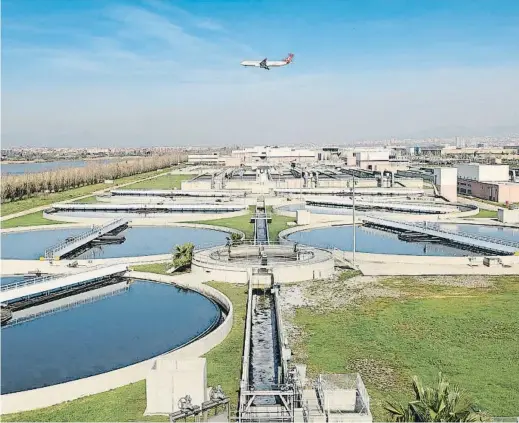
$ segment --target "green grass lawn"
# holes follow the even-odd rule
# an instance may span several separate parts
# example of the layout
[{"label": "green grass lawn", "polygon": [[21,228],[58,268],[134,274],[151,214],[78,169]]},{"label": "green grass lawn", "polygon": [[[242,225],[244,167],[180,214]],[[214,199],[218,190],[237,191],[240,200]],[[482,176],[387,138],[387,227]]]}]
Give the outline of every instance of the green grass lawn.
[{"label": "green grass lawn", "polygon": [[[163,416],[143,417],[146,404],[145,380],[109,391],[42,409],[2,416],[2,421],[63,422],[119,422],[142,421],[168,421],[167,417]],[[234,324],[231,332],[223,342],[205,355],[207,362],[207,380],[208,386],[222,385],[224,392],[231,397],[231,403],[235,411],[237,404],[242,355],[247,294],[245,286],[214,282],[209,284],[224,293],[233,303],[235,312],[234,319]]]},{"label": "green grass lawn", "polygon": [[27,226],[48,225],[59,224],[68,222],[60,222],[52,220],[47,219],[43,217],[43,213],[44,212],[40,211],[29,214],[15,218],[0,222],[1,229],[6,229],[10,228]]},{"label": "green grass lawn", "polygon": [[382,406],[386,400],[403,401],[412,397],[410,378],[416,374],[428,382],[433,381],[438,371],[442,371],[451,383],[458,383],[481,408],[494,416],[516,416],[519,412],[519,391],[517,383],[519,379],[519,276],[501,277],[493,288],[466,288],[420,284],[413,278],[391,278],[382,282],[385,288],[399,291],[402,296],[398,298],[381,298],[363,301],[359,306],[347,306],[326,312],[304,308],[298,309],[294,321],[304,332],[303,338],[293,346],[294,362],[307,362],[308,374],[313,377],[320,372],[337,373],[360,372],[369,392],[375,421],[388,421]]},{"label": "green grass lawn", "polygon": [[217,289],[226,295],[232,301],[234,308],[234,323],[231,332],[223,342],[205,355],[207,362],[207,380],[209,386],[214,386],[220,384],[225,393],[230,397],[231,403],[231,415],[236,412],[237,408],[239,393],[239,385],[241,374],[241,364],[244,340],[244,332],[246,315],[247,289],[246,285],[233,285],[226,283],[212,282],[208,284]]},{"label": "green grass lawn", "polygon": [[227,218],[199,221],[189,222],[191,223],[212,225],[236,229],[241,231],[245,233],[245,239],[253,239],[254,226],[250,221],[253,211],[254,207],[249,207],[248,213],[244,215],[228,218]]},{"label": "green grass lawn", "polygon": [[469,218],[488,218],[497,219],[498,213],[497,211],[483,210],[480,209],[479,213],[477,215],[466,217]]},{"label": "green grass lawn", "polygon": [[163,262],[159,263],[152,263],[148,264],[138,265],[131,266],[131,267],[133,271],[144,272],[155,273],[160,274],[167,275],[166,271],[172,266],[172,262]]},{"label": "green grass lawn", "polygon": [[103,183],[85,186],[68,190],[62,192],[46,194],[42,194],[26,199],[4,203],[1,206],[0,215],[2,216],[19,212],[29,209],[71,199],[82,196],[91,194],[96,191],[108,188],[114,188],[122,184],[135,181],[161,173],[165,173],[163,169],[162,170],[154,171],[117,179],[113,185],[108,185]]},{"label": "green grass lawn", "polygon": [[[205,224],[225,227],[239,230],[245,233],[245,239],[252,239],[254,236],[254,226],[250,220],[253,213],[254,207],[250,205],[249,212],[245,215],[228,218],[216,219],[204,221],[190,222],[192,223]],[[272,220],[269,224],[269,236],[271,241],[278,240],[278,236],[281,231],[288,228],[287,222],[294,222],[293,218],[272,213],[272,207],[267,207],[267,212],[272,215]]]},{"label": "green grass lawn", "polygon": [[287,224],[289,222],[294,222],[295,220],[291,217],[284,216],[277,214],[273,212],[272,206],[267,206],[267,213],[271,214],[273,220],[269,224],[269,237],[271,241],[277,241],[279,238],[279,233],[289,227]]},{"label": "green grass lawn", "polygon": [[139,182],[127,187],[127,189],[175,189],[180,189],[181,183],[184,180],[190,179],[194,175],[170,174],[166,174],[166,175],[145,181]]}]

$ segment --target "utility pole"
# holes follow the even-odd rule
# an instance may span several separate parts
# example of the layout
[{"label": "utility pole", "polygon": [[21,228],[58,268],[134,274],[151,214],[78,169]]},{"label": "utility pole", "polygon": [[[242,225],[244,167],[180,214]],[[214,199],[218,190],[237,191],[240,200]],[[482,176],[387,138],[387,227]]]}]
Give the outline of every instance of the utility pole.
[{"label": "utility pole", "polygon": [[355,263],[356,243],[356,235],[355,214],[355,176],[353,173],[353,180],[352,199],[352,203],[353,231],[353,258],[352,256],[353,265],[355,268]]}]

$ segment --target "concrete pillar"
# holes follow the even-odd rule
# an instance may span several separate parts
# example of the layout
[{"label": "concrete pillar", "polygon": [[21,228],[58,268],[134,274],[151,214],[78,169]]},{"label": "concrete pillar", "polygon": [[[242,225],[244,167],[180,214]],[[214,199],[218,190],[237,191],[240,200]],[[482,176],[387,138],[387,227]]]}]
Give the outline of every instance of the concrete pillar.
[{"label": "concrete pillar", "polygon": [[144,415],[163,414],[169,414],[179,410],[178,406],[179,400],[187,395],[191,395],[192,404],[200,406],[203,402],[207,401],[206,358],[201,358],[181,360],[176,360],[165,357],[160,357],[155,361],[146,378],[146,394],[147,406]]}]

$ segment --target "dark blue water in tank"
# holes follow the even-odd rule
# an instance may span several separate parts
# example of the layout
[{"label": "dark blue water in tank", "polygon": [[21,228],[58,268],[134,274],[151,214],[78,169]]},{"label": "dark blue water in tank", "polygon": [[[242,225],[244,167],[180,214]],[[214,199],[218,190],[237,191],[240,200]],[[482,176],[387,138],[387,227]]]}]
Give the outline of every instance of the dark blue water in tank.
[{"label": "dark blue water in tank", "polygon": [[[220,309],[215,303],[198,293],[169,285],[137,280],[127,286],[125,282],[108,287],[49,303],[41,307],[52,312],[54,308],[67,302],[68,307],[45,316],[2,327],[1,384],[1,393],[4,394],[52,385],[102,373],[143,361],[176,348],[196,338],[214,326],[220,320]],[[80,299],[91,301],[81,304],[73,304]],[[31,309],[24,309],[24,313],[30,317]],[[12,314],[14,320],[19,312]],[[99,298],[99,291],[105,295]]]},{"label": "dark blue water in tank", "polygon": [[[172,252],[176,245],[191,242],[198,246],[212,246],[225,244],[228,233],[214,230],[196,228],[156,226],[152,227],[132,227],[119,234],[125,237],[125,241],[121,244],[107,244],[95,247],[75,257],[79,259],[133,257],[137,256],[163,254]],[[1,247],[1,259],[38,259],[43,256],[46,249],[67,238],[87,231],[90,228],[73,228],[71,229],[61,229],[6,233],[1,235],[2,249]]]},{"label": "dark blue water in tank", "polygon": [[[361,253],[384,254],[425,256],[473,256],[478,254],[440,244],[416,242],[411,243],[399,240],[396,234],[391,233],[376,229],[364,227],[356,227],[356,251]],[[353,251],[353,226],[337,226],[335,227],[309,230],[295,233],[288,236],[288,240],[322,248],[337,248],[344,251]]]},{"label": "dark blue water in tank", "polygon": [[[398,239],[396,234],[372,228],[362,227],[357,226],[356,235],[356,251],[364,253],[427,256],[475,256],[480,254],[448,246],[440,243],[406,242]],[[289,240],[323,248],[336,248],[346,251],[353,251],[353,231],[352,226],[337,226],[335,227],[311,230],[294,233],[288,236]],[[519,241],[519,228],[466,224],[439,223],[442,229],[453,232],[462,232],[510,241]]]},{"label": "dark blue water in tank", "polygon": [[0,279],[0,286],[13,284],[18,282],[22,282],[24,281],[24,277],[22,276],[1,276]]}]

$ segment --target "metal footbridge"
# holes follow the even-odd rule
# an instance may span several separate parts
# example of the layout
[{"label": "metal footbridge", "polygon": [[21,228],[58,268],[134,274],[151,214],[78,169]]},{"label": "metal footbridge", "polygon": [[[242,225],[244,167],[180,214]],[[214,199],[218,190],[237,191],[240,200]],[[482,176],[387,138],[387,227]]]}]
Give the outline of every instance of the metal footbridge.
[{"label": "metal footbridge", "polygon": [[84,272],[67,275],[58,275],[35,278],[22,281],[12,284],[1,286],[0,295],[0,303],[7,304],[42,295],[48,295],[52,293],[79,285],[93,283],[109,277],[120,276],[124,275],[128,271],[127,265],[119,264],[117,265],[97,267]]},{"label": "metal footbridge", "polygon": [[442,229],[438,223],[430,222],[424,222],[414,223],[382,219],[370,216],[363,216],[362,219],[366,225],[396,232],[418,233],[446,241],[450,243],[468,247],[473,249],[490,252],[494,254],[503,255],[519,255],[519,242],[503,240],[485,236],[472,234],[464,232],[454,232]]},{"label": "metal footbridge", "polygon": [[271,220],[271,217],[267,215],[266,210],[265,203],[264,199],[258,201],[256,207],[256,213],[251,219],[254,223],[254,245],[268,245],[270,242],[268,226],[268,221]]},{"label": "metal footbridge", "polygon": [[11,326],[34,320],[42,317],[78,307],[82,305],[95,302],[121,294],[129,290],[129,281],[125,280],[124,281],[112,284],[88,291],[73,295],[68,296],[45,303],[17,311],[13,311],[11,320],[9,320],[8,325]]},{"label": "metal footbridge", "polygon": [[44,257],[47,259],[59,260],[94,240],[107,234],[120,229],[128,227],[129,220],[124,218],[120,218],[111,221],[104,225],[100,226],[95,226],[90,230],[61,242],[45,250]]}]

